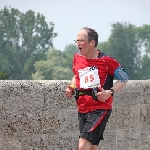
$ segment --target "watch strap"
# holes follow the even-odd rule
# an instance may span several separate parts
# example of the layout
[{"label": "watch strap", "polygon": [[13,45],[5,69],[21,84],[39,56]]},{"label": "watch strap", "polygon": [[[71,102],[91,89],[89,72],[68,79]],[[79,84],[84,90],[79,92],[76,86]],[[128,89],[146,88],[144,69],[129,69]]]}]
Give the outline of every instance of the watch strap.
[{"label": "watch strap", "polygon": [[112,96],[115,94],[114,89],[110,89],[111,93],[111,97]]}]

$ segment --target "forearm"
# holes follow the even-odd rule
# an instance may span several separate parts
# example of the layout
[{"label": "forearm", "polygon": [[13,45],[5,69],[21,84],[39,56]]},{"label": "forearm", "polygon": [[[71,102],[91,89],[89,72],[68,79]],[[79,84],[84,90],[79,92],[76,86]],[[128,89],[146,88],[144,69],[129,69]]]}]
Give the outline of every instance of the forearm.
[{"label": "forearm", "polygon": [[122,82],[118,80],[114,85],[112,88],[115,92],[116,93],[123,89],[126,85],[128,81],[128,80],[124,82]]},{"label": "forearm", "polygon": [[73,86],[76,86],[76,80],[74,75],[71,81],[71,85]]},{"label": "forearm", "polygon": [[76,84],[76,81],[75,76],[74,76],[71,81],[71,84],[68,85],[65,91],[65,93],[67,97],[68,98],[72,98],[73,93],[74,95],[74,90],[76,86],[75,82]]}]

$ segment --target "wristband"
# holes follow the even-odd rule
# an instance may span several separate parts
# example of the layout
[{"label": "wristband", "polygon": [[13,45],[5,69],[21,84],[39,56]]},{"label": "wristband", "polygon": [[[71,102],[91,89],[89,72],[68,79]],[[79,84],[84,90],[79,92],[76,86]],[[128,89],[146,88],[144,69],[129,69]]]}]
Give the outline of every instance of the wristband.
[{"label": "wristband", "polygon": [[110,89],[111,93],[111,96],[115,96],[113,95],[115,94],[114,89]]},{"label": "wristband", "polygon": [[71,86],[71,88],[75,89],[76,86],[73,84],[69,85]]}]

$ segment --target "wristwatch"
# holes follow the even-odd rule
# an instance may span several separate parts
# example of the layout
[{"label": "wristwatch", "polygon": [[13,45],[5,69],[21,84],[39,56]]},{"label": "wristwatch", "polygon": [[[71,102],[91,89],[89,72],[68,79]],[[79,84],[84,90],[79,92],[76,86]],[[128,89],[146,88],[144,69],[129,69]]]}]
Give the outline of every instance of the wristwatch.
[{"label": "wristwatch", "polygon": [[110,89],[111,93],[111,95],[112,97],[115,93],[113,89]]}]

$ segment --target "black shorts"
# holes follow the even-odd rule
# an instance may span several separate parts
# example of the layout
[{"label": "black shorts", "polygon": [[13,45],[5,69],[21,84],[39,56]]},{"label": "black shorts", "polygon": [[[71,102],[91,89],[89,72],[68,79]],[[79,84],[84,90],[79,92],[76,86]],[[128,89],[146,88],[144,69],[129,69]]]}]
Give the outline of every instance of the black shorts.
[{"label": "black shorts", "polygon": [[79,126],[80,134],[79,138],[81,137],[86,139],[87,140],[93,144],[91,145],[98,145],[101,139],[102,141],[103,139],[103,133],[104,131],[109,118],[112,111],[112,109],[99,109],[101,110],[97,110],[90,112],[86,113],[82,113],[78,112]]}]

